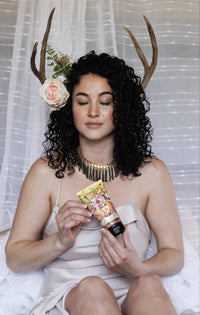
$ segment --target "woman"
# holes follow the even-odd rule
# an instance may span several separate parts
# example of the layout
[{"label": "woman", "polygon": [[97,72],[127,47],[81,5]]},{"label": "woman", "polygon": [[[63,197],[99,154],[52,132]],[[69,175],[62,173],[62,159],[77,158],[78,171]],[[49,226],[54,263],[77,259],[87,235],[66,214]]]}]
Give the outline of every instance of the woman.
[{"label": "woman", "polygon": [[[135,75],[134,70],[126,65],[123,60],[104,54],[97,55],[92,51],[74,63],[67,79],[67,86],[70,96],[65,106],[59,111],[52,112],[46,135],[46,155],[33,164],[23,184],[11,233],[6,248],[8,266],[16,272],[45,266],[45,277],[40,299],[31,314],[100,314],[135,314],[176,314],[175,309],[161,282],[161,276],[173,275],[180,271],[183,265],[183,251],[181,227],[178,214],[173,186],[167,169],[162,161],[152,156],[151,147],[151,123],[146,115],[149,105],[141,85],[140,78]],[[98,179],[85,171],[85,164],[89,164],[95,173],[94,163],[107,168],[108,174],[110,169],[114,170],[113,176],[104,178],[106,188],[126,228],[125,233],[115,238],[107,229],[101,229],[100,225],[77,196],[76,193]],[[149,244],[151,228],[157,239],[158,251],[152,258],[144,260],[144,256]],[[43,231],[43,239],[38,238]]]}]

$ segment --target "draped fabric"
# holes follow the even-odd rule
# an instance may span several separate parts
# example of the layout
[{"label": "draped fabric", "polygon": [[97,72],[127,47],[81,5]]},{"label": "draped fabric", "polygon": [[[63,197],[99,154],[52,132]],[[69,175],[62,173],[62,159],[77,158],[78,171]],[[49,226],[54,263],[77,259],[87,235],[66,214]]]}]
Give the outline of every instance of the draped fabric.
[{"label": "draped fabric", "polygon": [[[166,163],[170,171],[174,184],[179,208],[185,231],[192,244],[198,249],[199,217],[199,66],[199,22],[198,18],[199,6],[199,0],[150,0],[19,0],[5,0],[0,2],[0,40],[1,44],[0,55],[0,205],[0,232],[10,228],[16,208],[18,198],[23,180],[27,172],[34,160],[41,156],[43,150],[42,146],[43,136],[48,118],[49,111],[40,98],[38,91],[40,83],[30,70],[30,58],[33,45],[35,41],[39,42],[36,62],[39,63],[39,52],[49,13],[56,6],[49,38],[49,43],[54,48],[66,53],[75,59],[91,50],[98,52],[106,52],[125,59],[128,64],[134,67],[137,74],[143,76],[143,67],[134,49],[128,34],[123,30],[122,25],[127,26],[133,32],[150,63],[152,52],[150,40],[143,16],[146,15],[154,28],[159,48],[158,64],[155,72],[146,90],[151,105],[150,116],[154,128],[153,145],[153,152]],[[51,78],[51,68],[46,66],[46,76]]]}]

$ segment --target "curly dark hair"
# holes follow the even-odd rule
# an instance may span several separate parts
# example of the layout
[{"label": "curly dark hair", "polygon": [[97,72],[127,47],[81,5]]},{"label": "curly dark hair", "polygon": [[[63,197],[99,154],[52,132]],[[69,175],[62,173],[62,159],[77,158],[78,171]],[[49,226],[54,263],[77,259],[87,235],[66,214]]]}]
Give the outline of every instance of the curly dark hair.
[{"label": "curly dark hair", "polygon": [[48,161],[48,165],[56,170],[55,176],[59,178],[64,177],[63,171],[67,171],[69,175],[74,172],[76,163],[76,151],[79,144],[79,135],[73,121],[72,104],[72,94],[76,85],[79,83],[81,76],[89,73],[98,75],[107,79],[110,86],[113,91],[113,100],[114,104],[113,121],[115,125],[114,138],[114,158],[119,169],[122,175],[127,176],[140,176],[139,168],[143,162],[146,162],[148,157],[152,156],[151,146],[150,143],[152,139],[152,129],[150,120],[146,114],[150,108],[149,102],[147,101],[145,93],[141,85],[141,78],[135,74],[134,69],[128,66],[123,60],[105,53],[98,54],[92,51],[74,62],[71,70],[66,79],[66,85],[70,95],[65,107],[58,111],[53,111],[50,115],[50,121],[48,125],[48,129],[45,135],[46,139],[43,144]]}]

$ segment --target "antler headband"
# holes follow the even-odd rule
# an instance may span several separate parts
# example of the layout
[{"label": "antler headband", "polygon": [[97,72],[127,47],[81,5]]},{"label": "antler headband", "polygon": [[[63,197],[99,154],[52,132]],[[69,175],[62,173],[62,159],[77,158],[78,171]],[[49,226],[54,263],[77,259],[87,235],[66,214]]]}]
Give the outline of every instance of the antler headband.
[{"label": "antler headband", "polygon": [[[47,103],[52,110],[58,110],[64,106],[69,96],[69,94],[60,77],[46,80],[45,71],[45,63],[47,46],[47,42],[51,26],[53,15],[56,8],[53,8],[49,16],[47,24],[46,30],[43,37],[40,55],[40,64],[39,71],[36,67],[35,60],[37,49],[38,41],[34,44],[31,57],[31,68],[36,77],[39,79],[42,84],[42,86],[40,90],[40,94],[45,102]],[[137,53],[143,65],[144,69],[144,75],[142,81],[142,85],[143,89],[145,89],[152,76],[157,64],[158,50],[156,38],[154,33],[153,28],[146,16],[143,16],[148,29],[149,34],[151,42],[153,54],[150,66],[140,46],[131,31],[126,27],[122,26],[127,33],[130,37],[133,43]],[[67,68],[69,70],[73,62],[67,55],[62,55],[61,58]],[[58,77],[55,74],[54,77]]]},{"label": "antler headband", "polygon": [[157,42],[156,39],[152,26],[146,16],[143,16],[146,24],[147,26],[151,41],[153,53],[151,65],[149,67],[149,65],[145,56],[144,55],[142,50],[137,41],[131,32],[127,27],[123,26],[122,26],[126,31],[129,35],[135,47],[137,53],[144,67],[144,76],[142,81],[142,85],[143,89],[145,89],[152,76],[157,64],[158,52]]}]

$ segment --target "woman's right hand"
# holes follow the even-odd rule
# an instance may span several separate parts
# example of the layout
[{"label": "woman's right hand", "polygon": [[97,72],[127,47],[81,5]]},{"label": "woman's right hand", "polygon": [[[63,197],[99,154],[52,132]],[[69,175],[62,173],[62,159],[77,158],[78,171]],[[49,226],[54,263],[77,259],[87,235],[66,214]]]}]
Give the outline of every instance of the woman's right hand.
[{"label": "woman's right hand", "polygon": [[57,223],[59,232],[58,233],[59,243],[66,248],[72,247],[78,234],[80,230],[82,222],[83,223],[88,223],[90,222],[90,218],[92,214],[88,209],[87,211],[87,206],[80,201],[68,200],[59,210],[57,215],[56,218]]}]

